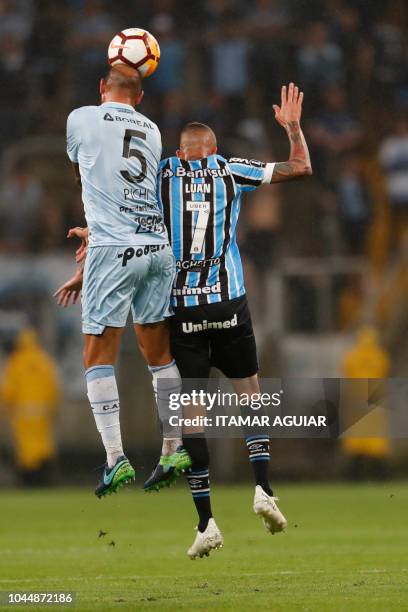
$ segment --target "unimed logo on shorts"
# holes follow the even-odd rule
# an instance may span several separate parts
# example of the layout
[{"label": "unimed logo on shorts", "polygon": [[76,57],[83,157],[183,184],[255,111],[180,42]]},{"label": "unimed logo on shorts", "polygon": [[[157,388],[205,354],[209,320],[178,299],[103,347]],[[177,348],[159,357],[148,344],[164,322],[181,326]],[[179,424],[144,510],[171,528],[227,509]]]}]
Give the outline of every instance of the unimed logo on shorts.
[{"label": "unimed logo on shorts", "polygon": [[216,322],[208,322],[207,320],[203,320],[201,323],[183,322],[182,325],[182,331],[185,333],[191,333],[213,329],[226,329],[234,327],[238,324],[237,316],[236,312],[230,321],[228,320]]}]

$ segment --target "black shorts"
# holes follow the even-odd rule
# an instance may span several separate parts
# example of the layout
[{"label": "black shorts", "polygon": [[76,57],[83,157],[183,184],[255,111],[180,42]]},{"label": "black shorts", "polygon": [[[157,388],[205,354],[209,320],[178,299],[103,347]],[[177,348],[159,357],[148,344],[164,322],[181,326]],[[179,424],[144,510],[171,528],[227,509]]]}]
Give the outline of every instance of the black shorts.
[{"label": "black shorts", "polygon": [[258,364],[255,339],[246,295],[239,298],[218,303],[188,307],[176,307],[175,316],[170,319],[171,325],[171,350],[180,372],[182,378],[208,379],[211,366],[217,367],[227,378],[244,378],[252,376],[258,372]]}]

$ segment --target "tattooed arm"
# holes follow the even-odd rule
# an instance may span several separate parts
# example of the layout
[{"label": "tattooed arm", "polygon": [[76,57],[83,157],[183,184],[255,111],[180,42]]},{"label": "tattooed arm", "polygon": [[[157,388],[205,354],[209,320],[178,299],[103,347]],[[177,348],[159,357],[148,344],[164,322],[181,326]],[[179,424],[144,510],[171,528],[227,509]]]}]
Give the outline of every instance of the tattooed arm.
[{"label": "tattooed arm", "polygon": [[307,144],[300,126],[300,121],[302,109],[303,94],[292,82],[288,87],[283,86],[281,92],[281,106],[273,105],[277,122],[286,130],[290,143],[290,156],[288,161],[275,163],[273,170],[271,181],[272,183],[286,181],[306,176],[310,176],[312,173],[311,163]]}]

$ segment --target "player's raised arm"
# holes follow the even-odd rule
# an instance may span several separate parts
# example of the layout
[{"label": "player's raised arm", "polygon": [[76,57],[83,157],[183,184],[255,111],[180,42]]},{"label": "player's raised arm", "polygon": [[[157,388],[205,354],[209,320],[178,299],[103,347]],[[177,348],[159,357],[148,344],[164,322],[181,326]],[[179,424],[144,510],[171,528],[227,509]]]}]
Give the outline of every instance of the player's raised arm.
[{"label": "player's raised arm", "polygon": [[274,165],[271,182],[279,182],[291,180],[302,177],[312,175],[312,170],[310,157],[306,141],[300,126],[300,122],[302,110],[303,94],[294,83],[290,83],[288,87],[283,86],[281,90],[281,106],[273,105],[276,121],[286,130],[290,143],[290,158],[285,162],[278,162]]}]

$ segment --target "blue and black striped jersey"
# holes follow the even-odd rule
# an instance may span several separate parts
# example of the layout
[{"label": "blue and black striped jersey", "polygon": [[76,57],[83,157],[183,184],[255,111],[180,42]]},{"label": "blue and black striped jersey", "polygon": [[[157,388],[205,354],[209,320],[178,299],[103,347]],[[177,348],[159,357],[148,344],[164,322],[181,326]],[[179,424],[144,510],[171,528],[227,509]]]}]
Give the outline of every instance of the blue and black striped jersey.
[{"label": "blue and black striped jersey", "polygon": [[174,157],[165,159],[160,163],[158,179],[158,201],[163,211],[165,222],[177,264],[177,274],[173,290],[173,306],[192,306],[215,303],[239,297],[245,293],[244,280],[240,255],[236,240],[236,228],[240,210],[242,192],[251,191],[263,183],[270,183],[274,164],[266,164],[260,161],[237,158],[226,159],[219,155],[212,155],[206,158],[190,162]]}]

